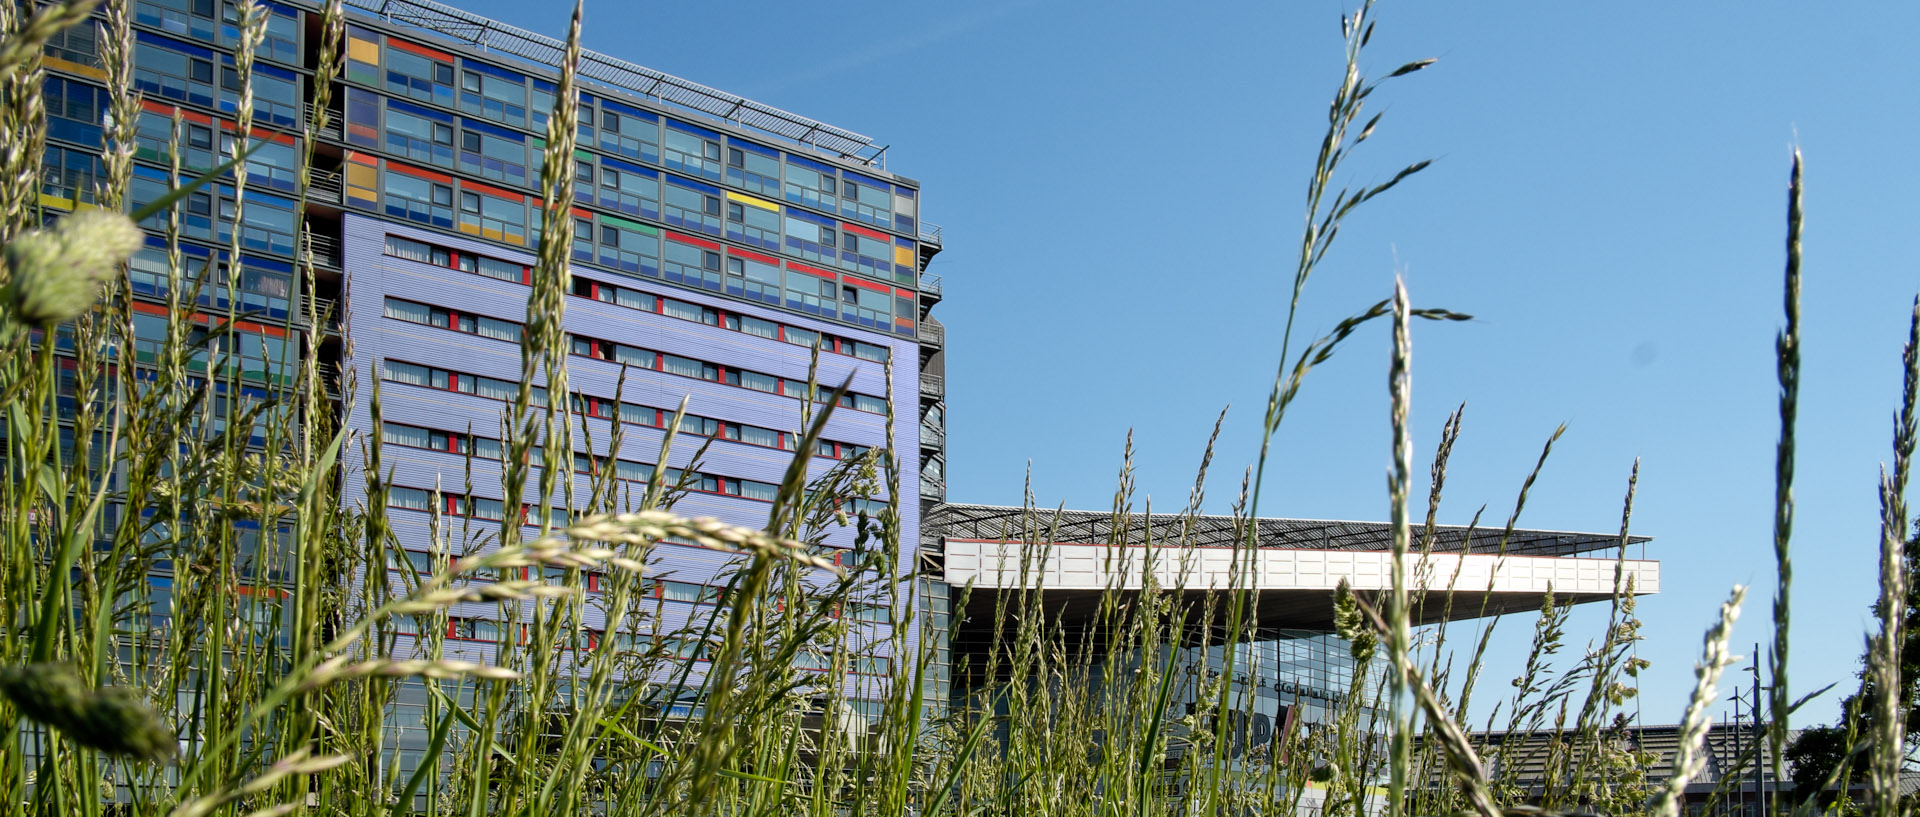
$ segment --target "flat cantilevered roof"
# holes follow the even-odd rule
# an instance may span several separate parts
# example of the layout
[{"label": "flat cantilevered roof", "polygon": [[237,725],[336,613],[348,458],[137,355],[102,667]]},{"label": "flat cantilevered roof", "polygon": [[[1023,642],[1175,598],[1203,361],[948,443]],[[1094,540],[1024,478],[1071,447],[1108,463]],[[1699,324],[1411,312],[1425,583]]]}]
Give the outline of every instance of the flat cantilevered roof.
[{"label": "flat cantilevered roof", "polygon": [[[1154,545],[1205,548],[1232,548],[1241,535],[1240,520],[1224,515],[1133,514],[1126,518],[1124,537],[1114,537],[1114,513],[1107,511],[1032,509],[1004,506],[948,503],[936,506],[926,519],[925,529],[932,535],[960,539],[1018,541],[1041,537],[1056,543],[1145,545],[1150,535]],[[1501,548],[1502,527],[1436,526],[1432,551],[1438,553],[1497,553],[1536,556],[1564,556],[1613,548],[1622,544],[1618,534],[1516,529]],[[1264,518],[1259,520],[1259,547],[1310,550],[1383,551],[1391,549],[1392,526],[1384,522]],[[1627,544],[1647,543],[1652,537],[1629,536]],[[1424,528],[1416,522],[1414,530],[1416,549]]]},{"label": "flat cantilevered roof", "polygon": [[[1286,637],[1287,633],[1332,631],[1334,589],[1343,580],[1367,596],[1392,586],[1391,524],[1324,520],[1260,519],[1257,551],[1234,550],[1244,523],[1226,515],[1134,514],[1117,521],[1111,512],[1039,510],[1001,506],[942,504],[930,511],[923,529],[927,565],[964,600],[951,646],[974,669],[958,682],[971,685],[996,634],[1037,613],[1069,643],[1102,638],[1104,599],[1114,593],[1125,608],[1150,585],[1170,595],[1196,637],[1206,630],[1218,638],[1220,623],[1201,616],[1231,594],[1246,594],[1251,639]],[[1609,556],[1577,556],[1620,546],[1620,535],[1516,529],[1501,549],[1501,530],[1438,525],[1430,552],[1405,555],[1413,623],[1426,624],[1539,609],[1550,593],[1558,604],[1581,604],[1660,592],[1659,562]],[[1633,536],[1627,544],[1649,542],[1649,537]],[[1414,527],[1416,550],[1424,530]]]}]

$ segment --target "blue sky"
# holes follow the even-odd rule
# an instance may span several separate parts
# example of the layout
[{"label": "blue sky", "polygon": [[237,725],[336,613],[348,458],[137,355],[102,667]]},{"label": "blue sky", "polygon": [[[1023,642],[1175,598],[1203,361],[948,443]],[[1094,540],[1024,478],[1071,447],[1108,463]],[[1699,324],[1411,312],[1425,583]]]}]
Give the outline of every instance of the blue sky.
[{"label": "blue sky", "polygon": [[[1678,720],[1703,631],[1731,584],[1754,585],[1736,642],[1769,640],[1774,376],[1789,145],[1802,144],[1808,160],[1805,319],[1791,687],[1796,694],[1851,677],[1868,620],[1877,540],[1875,486],[1899,392],[1899,351],[1920,272],[1909,255],[1920,181],[1904,51],[1920,10],[1905,5],[1381,3],[1369,66],[1377,75],[1422,56],[1440,63],[1374,95],[1385,122],[1350,165],[1355,182],[1380,181],[1411,160],[1435,158],[1433,168],[1355,214],[1304,300],[1304,339],[1387,294],[1398,270],[1417,304],[1474,313],[1476,322],[1415,327],[1414,442],[1428,457],[1447,411],[1467,401],[1466,429],[1450,471],[1442,520],[1502,519],[1547,435],[1568,423],[1521,522],[1529,527],[1613,531],[1632,459],[1644,462],[1634,529],[1657,537],[1647,553],[1663,562],[1665,593],[1644,600],[1645,723]],[[1017,0],[971,4],[825,3],[588,4],[587,46],[874,136],[890,148],[888,168],[924,182],[924,218],[946,227],[947,248],[933,265],[948,293],[936,313],[949,327],[950,497],[970,502],[1018,504],[1029,463],[1040,504],[1105,508],[1128,430],[1133,429],[1141,494],[1168,508],[1183,500],[1215,414],[1231,405],[1214,470],[1212,510],[1225,510],[1257,448],[1257,425],[1275,366],[1306,176],[1340,69],[1339,3],[1103,3]],[[1312,378],[1277,442],[1264,513],[1308,518],[1385,519],[1388,446],[1385,327],[1364,331]],[[468,0],[461,6],[550,35],[563,32],[567,6]],[[1509,619],[1495,684],[1509,676],[1531,622]],[[1599,633],[1599,610],[1577,617],[1568,654]],[[1831,721],[1834,695],[1796,723]]]}]

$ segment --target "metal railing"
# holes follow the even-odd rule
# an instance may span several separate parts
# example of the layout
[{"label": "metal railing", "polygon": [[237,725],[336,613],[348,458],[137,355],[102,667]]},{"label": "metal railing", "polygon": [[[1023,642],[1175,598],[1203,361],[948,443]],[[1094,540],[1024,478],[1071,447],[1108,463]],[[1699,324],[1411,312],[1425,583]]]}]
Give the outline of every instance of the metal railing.
[{"label": "metal railing", "polygon": [[338,171],[329,173],[315,172],[311,177],[308,190],[310,200],[341,204],[343,195],[342,174]]},{"label": "metal railing", "polygon": [[918,236],[921,242],[938,246],[942,246],[943,234],[943,228],[939,225],[921,221],[919,225]]},{"label": "metal railing", "polygon": [[944,348],[945,332],[944,326],[924,321],[918,324],[918,338],[922,345]]},{"label": "metal railing", "polygon": [[933,497],[944,498],[946,493],[946,483],[943,479],[924,474],[920,475],[920,492],[923,497]]},{"label": "metal railing", "polygon": [[303,233],[311,250],[314,266],[331,269],[343,269],[339,242],[336,238],[306,229]]},{"label": "metal railing", "polygon": [[920,376],[920,393],[924,397],[944,398],[944,376],[922,372]]},{"label": "metal railing", "polygon": [[[326,127],[319,129],[316,135],[322,139],[337,141],[343,141],[343,133],[341,129],[341,124],[343,117],[341,111],[330,111]],[[311,101],[304,104],[308,124],[317,123],[316,106]]]},{"label": "metal railing", "polygon": [[922,275],[919,280],[919,290],[922,294],[930,297],[935,300],[943,298],[943,281],[940,275]]},{"label": "metal railing", "polygon": [[944,449],[946,436],[943,428],[922,424],[920,428],[920,437],[922,448]]}]

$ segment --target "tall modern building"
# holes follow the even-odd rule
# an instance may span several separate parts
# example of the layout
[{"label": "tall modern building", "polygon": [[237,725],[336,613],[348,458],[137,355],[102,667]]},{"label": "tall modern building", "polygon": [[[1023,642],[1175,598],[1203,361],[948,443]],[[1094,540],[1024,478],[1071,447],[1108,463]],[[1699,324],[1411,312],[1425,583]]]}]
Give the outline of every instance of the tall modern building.
[{"label": "tall modern building", "polygon": [[[585,496],[591,471],[611,466],[621,490],[638,497],[657,468],[692,486],[674,511],[760,528],[799,440],[810,372],[825,389],[850,384],[809,458],[811,476],[872,448],[890,449],[900,462],[901,565],[913,566],[923,505],[943,498],[942,326],[928,314],[941,297],[940,278],[923,273],[941,246],[940,228],[922,221],[920,183],[887,170],[885,149],[863,135],[591,51],[582,61],[570,295],[565,309],[573,409],[578,416],[573,489]],[[519,343],[542,220],[538,177],[563,43],[427,0],[353,0],[328,127],[315,133],[313,186],[303,212],[293,199],[323,40],[318,5],[265,0],[267,27],[252,70],[255,142],[238,224],[232,184],[211,184],[180,203],[180,260],[190,272],[241,265],[235,348],[243,394],[264,399],[286,384],[303,350],[317,346],[343,376],[328,392],[340,420],[378,448],[392,528],[408,555],[389,567],[396,574],[430,565],[433,520],[475,531],[501,525],[502,422],[522,376]],[[232,0],[140,0],[135,4],[136,90],[143,95],[132,197],[137,206],[221,163],[233,137],[238,87],[236,6]],[[40,202],[56,211],[88,206],[101,175],[102,120],[109,105],[97,28],[83,25],[59,36],[47,49],[49,133]],[[731,556],[666,542],[649,591],[670,627],[710,615]],[[153,217],[150,244],[132,263],[141,354],[165,333],[169,255],[164,216]],[[516,637],[491,602],[454,608],[444,634],[449,657],[485,660],[499,640]],[[897,657],[880,651],[848,661],[849,687],[877,690]],[[312,246],[319,277],[316,292],[297,292],[296,246]],[[877,634],[889,628],[895,611],[875,604],[842,613]],[[856,532],[845,525],[827,533],[825,556],[848,560]],[[669,462],[658,462],[666,427],[685,399],[687,414]],[[197,322],[213,326],[230,305],[208,285]],[[349,450],[348,503],[364,475],[361,452]],[[306,325],[306,296],[334,315],[321,326]],[[535,383],[535,402],[568,400]],[[163,569],[150,579],[161,595],[172,581]],[[370,410],[376,385],[383,405],[378,426]],[[608,449],[614,423],[623,431],[618,451]],[[696,471],[689,458],[710,438]]]}]

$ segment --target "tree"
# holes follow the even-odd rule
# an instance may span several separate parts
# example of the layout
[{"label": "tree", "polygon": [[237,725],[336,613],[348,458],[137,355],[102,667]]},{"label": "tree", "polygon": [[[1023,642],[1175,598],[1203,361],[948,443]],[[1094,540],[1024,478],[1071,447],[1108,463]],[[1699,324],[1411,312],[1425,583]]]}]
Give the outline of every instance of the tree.
[{"label": "tree", "polygon": [[[1842,719],[1834,725],[1805,729],[1785,751],[1784,758],[1791,766],[1790,776],[1797,796],[1803,801],[1816,792],[1849,750],[1847,722],[1854,723],[1854,741],[1863,741],[1871,733],[1878,692],[1867,669],[1867,658],[1862,656],[1859,691],[1841,702]],[[1901,642],[1899,705],[1906,713],[1903,738],[1910,757],[1920,741],[1920,518],[1915,518],[1904,554],[1907,581],[1905,607],[1898,631]],[[1823,804],[1830,803],[1834,792],[1823,793]],[[1877,600],[1872,609],[1877,618],[1881,613]]]}]

